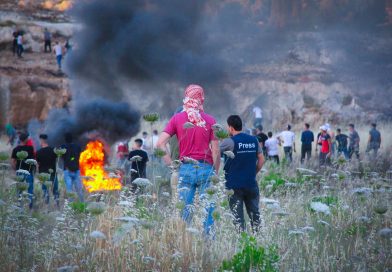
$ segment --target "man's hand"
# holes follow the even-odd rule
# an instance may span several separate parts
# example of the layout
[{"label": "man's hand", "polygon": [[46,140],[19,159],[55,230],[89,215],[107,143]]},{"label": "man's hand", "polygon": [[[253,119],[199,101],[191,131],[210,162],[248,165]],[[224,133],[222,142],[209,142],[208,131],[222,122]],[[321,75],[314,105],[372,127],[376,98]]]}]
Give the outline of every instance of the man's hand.
[{"label": "man's hand", "polygon": [[172,162],[172,160],[170,156],[169,152],[167,148],[167,144],[169,141],[171,137],[168,133],[164,132],[162,132],[157,142],[157,148],[161,149],[162,150],[166,152],[165,156],[163,156],[163,159],[166,165],[170,165]]},{"label": "man's hand", "polygon": [[219,142],[218,140],[215,140],[211,141],[211,149],[213,161],[213,165],[216,173],[217,175],[219,173],[220,165],[220,153]]}]

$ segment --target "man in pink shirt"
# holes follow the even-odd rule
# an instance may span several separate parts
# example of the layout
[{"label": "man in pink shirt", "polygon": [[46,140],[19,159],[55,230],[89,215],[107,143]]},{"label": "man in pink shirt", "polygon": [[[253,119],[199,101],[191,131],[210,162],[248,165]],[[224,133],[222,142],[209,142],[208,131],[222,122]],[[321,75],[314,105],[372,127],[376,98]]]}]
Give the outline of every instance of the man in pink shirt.
[{"label": "man in pink shirt", "polygon": [[[192,216],[191,211],[196,190],[199,190],[200,199],[202,203],[207,199],[205,191],[210,185],[210,178],[214,173],[219,171],[220,161],[219,141],[215,138],[212,126],[216,123],[213,117],[205,113],[203,108],[204,100],[204,91],[202,87],[197,85],[189,85],[185,91],[185,97],[183,101],[183,111],[176,114],[172,117],[164,130],[161,134],[156,147],[166,151],[164,158],[165,163],[169,165],[172,161],[167,149],[167,144],[173,135],[177,136],[179,144],[179,155],[182,162],[179,172],[179,177],[178,192],[180,201],[184,201],[185,207],[182,212],[183,219],[189,224]],[[204,223],[204,228],[206,235],[210,232],[213,222],[212,213],[214,208],[212,203],[206,203],[207,217]]]}]

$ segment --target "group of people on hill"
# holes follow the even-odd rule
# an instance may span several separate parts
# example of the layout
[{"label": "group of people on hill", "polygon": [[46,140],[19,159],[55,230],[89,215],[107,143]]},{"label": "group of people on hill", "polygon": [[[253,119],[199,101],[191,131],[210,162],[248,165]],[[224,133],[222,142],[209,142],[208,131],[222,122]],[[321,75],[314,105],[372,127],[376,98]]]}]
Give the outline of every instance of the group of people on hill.
[{"label": "group of people on hill", "polygon": [[[71,51],[72,47],[68,39],[63,47],[58,40],[56,41],[52,52],[52,35],[46,27],[43,34],[44,46],[44,52],[49,53],[53,52],[55,54],[58,67],[60,71],[62,67],[62,62],[63,56],[67,53]],[[24,49],[24,41],[23,37],[25,33],[23,31],[19,30],[13,32],[13,41],[12,48],[13,54],[21,58],[23,57]]]},{"label": "group of people on hill", "polygon": [[[336,134],[331,128],[329,124],[322,125],[316,138],[310,129],[310,125],[306,122],[300,138],[301,144],[301,163],[310,160],[312,156],[313,144],[317,153],[319,150],[319,164],[324,165],[329,164],[332,158],[342,156],[348,161],[355,155],[357,159],[360,159],[360,138],[358,133],[355,129],[354,124],[349,124],[348,129],[348,135],[344,134],[340,128],[336,129]],[[255,130],[254,135],[257,136],[262,147],[265,157],[274,161],[279,165],[279,147],[283,145],[284,157],[290,164],[293,160],[293,151],[296,152],[295,139],[295,133],[291,131],[291,125],[288,125],[286,130],[285,130],[274,137],[272,132],[264,133],[262,125],[259,125]],[[367,153],[371,152],[374,159],[375,158],[381,145],[381,134],[377,127],[377,123],[372,123],[366,151]]]}]

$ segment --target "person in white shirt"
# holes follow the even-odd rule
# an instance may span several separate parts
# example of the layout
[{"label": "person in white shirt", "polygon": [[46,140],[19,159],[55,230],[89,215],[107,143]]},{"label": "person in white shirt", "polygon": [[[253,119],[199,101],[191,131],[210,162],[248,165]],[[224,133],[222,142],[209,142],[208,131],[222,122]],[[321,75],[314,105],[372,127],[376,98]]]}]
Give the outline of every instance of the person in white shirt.
[{"label": "person in white shirt", "polygon": [[21,33],[19,33],[17,37],[17,53],[18,57],[22,57],[23,51],[24,51],[23,44],[23,37]]},{"label": "person in white shirt", "polygon": [[254,106],[252,112],[253,110],[254,116],[254,122],[253,124],[255,128],[261,125],[262,125],[262,111],[260,107],[256,106]]},{"label": "person in white shirt", "polygon": [[56,45],[54,47],[54,53],[55,53],[58,66],[59,70],[61,70],[61,66],[62,56],[63,51],[61,46],[58,41],[56,41]]},{"label": "person in white shirt", "polygon": [[292,163],[292,153],[293,151],[296,152],[295,143],[295,135],[291,130],[291,125],[287,125],[287,130],[282,132],[278,135],[278,140],[283,143],[283,145],[285,156],[288,162]]},{"label": "person in white shirt", "polygon": [[148,133],[144,131],[142,134],[142,141],[143,141],[142,145],[142,149],[148,153],[149,154],[151,154],[151,140],[148,136]]},{"label": "person in white shirt", "polygon": [[155,130],[154,129],[152,137],[152,141],[153,149],[155,150],[157,148],[157,144],[159,137],[158,132],[159,131]]},{"label": "person in white shirt", "polygon": [[272,132],[268,132],[268,141],[267,139],[265,143],[265,147],[267,150],[268,158],[271,160],[275,161],[278,165],[279,163],[279,147],[280,143],[278,139],[272,137],[273,135],[273,133]]}]

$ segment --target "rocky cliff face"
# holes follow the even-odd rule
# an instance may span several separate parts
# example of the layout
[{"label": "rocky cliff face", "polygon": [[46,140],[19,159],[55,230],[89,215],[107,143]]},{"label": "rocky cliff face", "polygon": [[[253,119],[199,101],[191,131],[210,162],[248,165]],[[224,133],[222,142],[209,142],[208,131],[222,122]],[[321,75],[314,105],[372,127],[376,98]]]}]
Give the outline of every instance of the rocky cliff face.
[{"label": "rocky cliff face", "polygon": [[[390,78],[392,67],[391,57],[392,39],[384,33],[371,36],[362,34],[345,37],[352,40],[347,45],[342,37],[334,34],[327,36],[315,32],[298,32],[291,34],[290,41],[283,45],[277,44],[274,53],[267,57],[266,53],[252,52],[237,60],[241,67],[236,78],[231,78],[226,85],[222,86],[223,92],[207,102],[206,110],[224,117],[229,113],[239,113],[249,120],[252,106],[257,104],[263,108],[265,118],[269,126],[277,127],[288,123],[299,124],[303,122],[320,123],[324,122],[337,123],[352,121],[371,121],[391,118],[392,112],[390,107],[392,86]],[[58,107],[67,107],[71,100],[70,81],[66,74],[58,71],[54,54],[43,53],[43,31],[46,27],[53,35],[53,39],[64,43],[80,27],[63,13],[56,11],[46,11],[31,5],[20,6],[14,1],[8,0],[0,3],[0,100],[0,123],[2,127],[7,121],[23,127],[31,118],[45,119],[50,109]],[[138,92],[134,87],[126,97],[143,112],[151,110],[163,112],[170,114],[177,107],[182,91],[174,91],[169,95]],[[26,54],[20,60],[11,53],[12,33],[16,30],[24,30]],[[228,52],[228,56],[237,54],[239,52]],[[357,42],[359,47],[350,48]],[[241,50],[240,45],[235,50]]]}]

